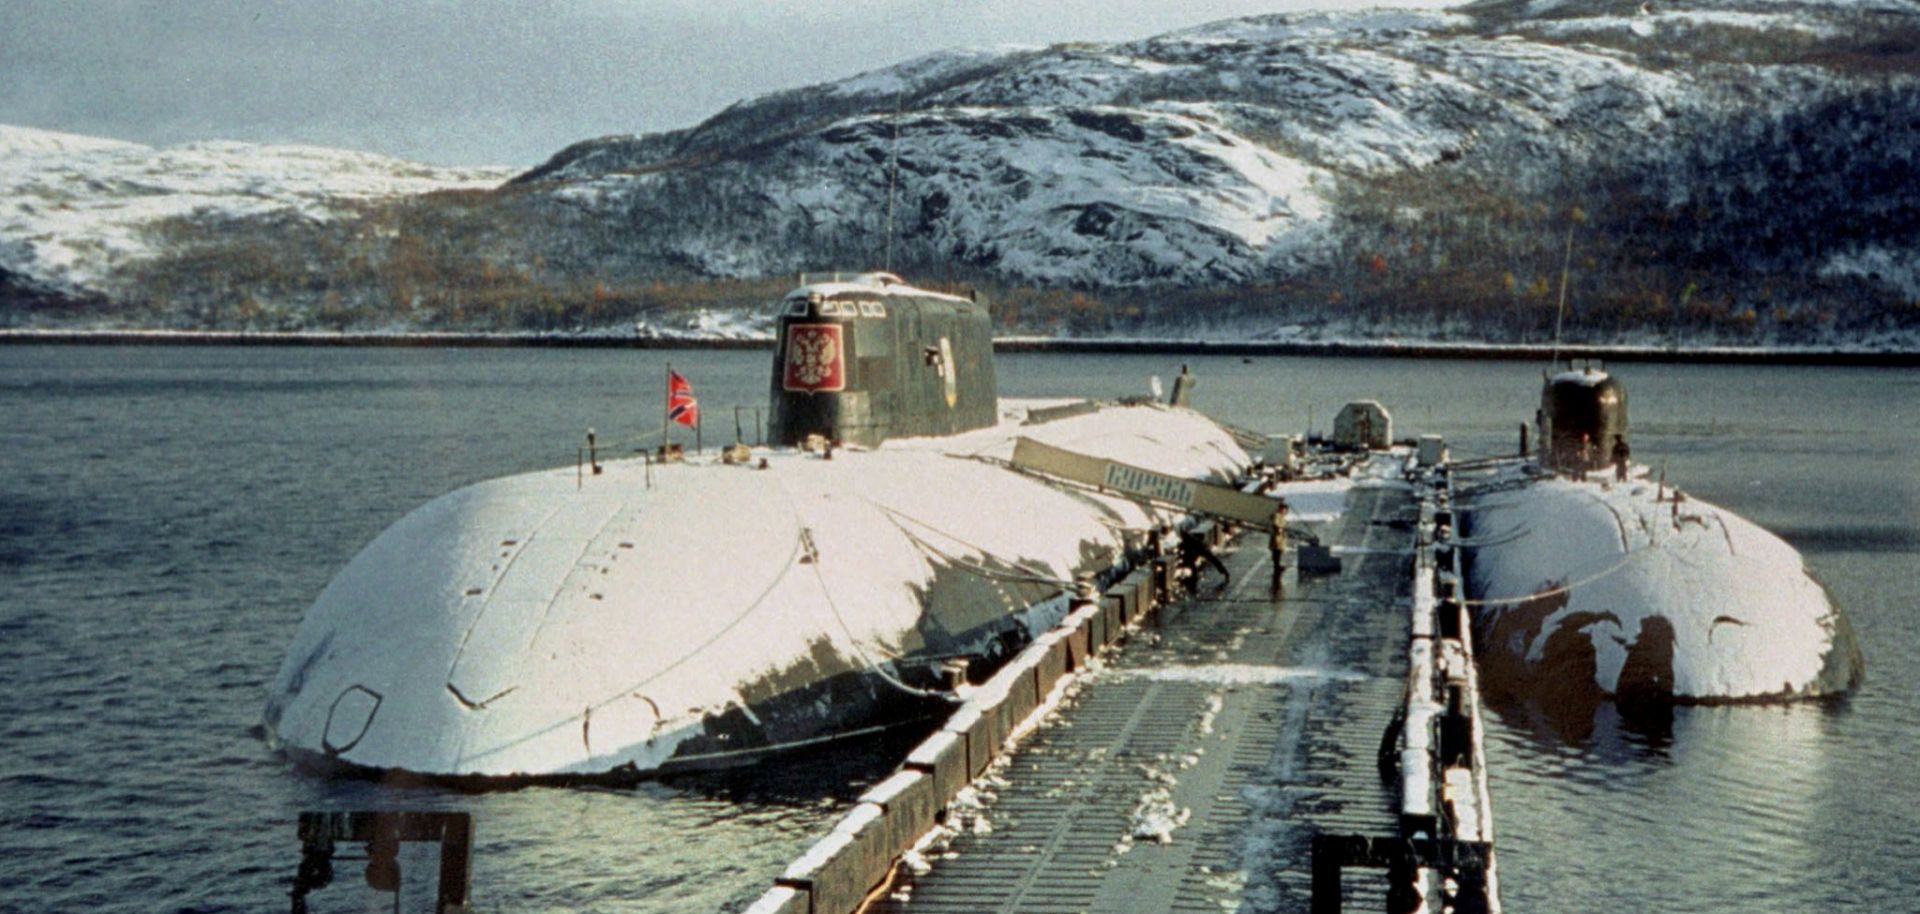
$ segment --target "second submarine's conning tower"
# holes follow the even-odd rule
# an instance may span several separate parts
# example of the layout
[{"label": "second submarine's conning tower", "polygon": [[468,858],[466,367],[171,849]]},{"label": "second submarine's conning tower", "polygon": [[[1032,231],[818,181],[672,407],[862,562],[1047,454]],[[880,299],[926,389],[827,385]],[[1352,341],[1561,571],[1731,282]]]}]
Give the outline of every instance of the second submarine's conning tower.
[{"label": "second submarine's conning tower", "polygon": [[914,288],[892,273],[801,275],[801,285],[782,299],[771,387],[770,436],[775,444],[798,445],[813,433],[835,441],[874,447],[886,438],[949,434],[994,424],[997,420],[997,393],[988,310],[974,299]]},{"label": "second submarine's conning tower", "polygon": [[1621,383],[1607,373],[1588,366],[1584,369],[1563,371],[1548,378],[1543,386],[1539,417],[1542,466],[1561,469],[1598,469],[1610,463],[1615,440],[1626,441],[1629,435],[1627,391]]}]

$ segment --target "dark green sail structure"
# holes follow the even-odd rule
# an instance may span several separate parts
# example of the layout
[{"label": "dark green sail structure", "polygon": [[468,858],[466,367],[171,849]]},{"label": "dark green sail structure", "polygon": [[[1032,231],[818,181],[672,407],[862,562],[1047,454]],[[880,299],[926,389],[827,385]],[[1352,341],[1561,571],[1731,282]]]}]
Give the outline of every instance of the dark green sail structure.
[{"label": "dark green sail structure", "polygon": [[815,434],[830,442],[872,447],[890,438],[944,435],[993,425],[997,420],[997,389],[993,363],[990,320],[987,307],[976,299],[916,288],[891,273],[803,275],[801,285],[782,299],[771,391],[770,437],[776,445],[799,445]]}]

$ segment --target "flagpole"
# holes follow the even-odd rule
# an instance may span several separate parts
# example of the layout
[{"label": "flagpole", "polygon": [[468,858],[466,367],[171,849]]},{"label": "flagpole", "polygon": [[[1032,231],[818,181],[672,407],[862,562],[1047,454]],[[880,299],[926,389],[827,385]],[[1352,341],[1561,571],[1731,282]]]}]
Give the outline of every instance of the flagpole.
[{"label": "flagpole", "polygon": [[671,442],[670,437],[670,417],[672,393],[671,379],[672,375],[671,363],[667,362],[666,367],[667,376],[666,383],[666,395],[663,399],[662,453],[666,453]]}]

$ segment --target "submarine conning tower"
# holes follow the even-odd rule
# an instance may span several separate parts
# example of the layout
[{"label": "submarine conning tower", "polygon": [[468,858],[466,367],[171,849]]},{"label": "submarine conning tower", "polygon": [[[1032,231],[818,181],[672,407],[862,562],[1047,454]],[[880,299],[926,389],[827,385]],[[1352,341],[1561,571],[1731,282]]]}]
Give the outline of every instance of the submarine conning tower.
[{"label": "submarine conning tower", "polygon": [[1538,422],[1542,447],[1540,460],[1543,466],[1558,469],[1598,469],[1610,463],[1614,439],[1629,441],[1627,390],[1616,378],[1590,365],[1582,369],[1569,369],[1547,377],[1543,386]]},{"label": "submarine conning tower", "polygon": [[916,288],[891,273],[837,274],[802,274],[800,286],[781,299],[771,386],[770,437],[775,444],[798,445],[815,433],[833,441],[872,447],[891,437],[943,435],[994,425],[998,418],[989,310],[976,299]]}]

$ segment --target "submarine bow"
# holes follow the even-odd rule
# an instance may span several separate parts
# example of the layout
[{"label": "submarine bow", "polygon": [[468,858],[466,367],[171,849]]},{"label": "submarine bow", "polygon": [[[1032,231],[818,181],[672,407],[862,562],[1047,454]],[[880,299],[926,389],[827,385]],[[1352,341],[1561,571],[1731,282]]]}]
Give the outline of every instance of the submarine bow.
[{"label": "submarine bow", "polygon": [[1486,544],[1473,549],[1469,570],[1469,594],[1480,602],[1475,622],[1490,685],[1572,706],[1609,697],[1631,704],[1702,703],[1788,699],[1838,694],[1859,684],[1864,663],[1850,622],[1808,572],[1800,554],[1776,536],[1731,512],[1691,498],[1675,503],[1672,494],[1643,479],[1608,486],[1554,479],[1480,497],[1466,505],[1472,536]]}]

